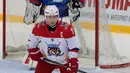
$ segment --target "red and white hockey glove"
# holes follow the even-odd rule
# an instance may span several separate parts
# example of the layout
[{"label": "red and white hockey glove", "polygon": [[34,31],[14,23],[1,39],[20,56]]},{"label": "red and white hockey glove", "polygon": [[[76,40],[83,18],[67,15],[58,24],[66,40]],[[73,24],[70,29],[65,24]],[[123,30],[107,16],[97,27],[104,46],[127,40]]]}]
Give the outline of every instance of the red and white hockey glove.
[{"label": "red and white hockey glove", "polygon": [[43,56],[39,49],[40,48],[30,48],[32,49],[28,49],[29,55],[32,60],[37,61],[41,61],[41,59]]},{"label": "red and white hockey glove", "polygon": [[68,60],[69,65],[71,68],[67,70],[70,70],[70,73],[77,73],[78,65],[78,59],[76,58],[72,58]]}]

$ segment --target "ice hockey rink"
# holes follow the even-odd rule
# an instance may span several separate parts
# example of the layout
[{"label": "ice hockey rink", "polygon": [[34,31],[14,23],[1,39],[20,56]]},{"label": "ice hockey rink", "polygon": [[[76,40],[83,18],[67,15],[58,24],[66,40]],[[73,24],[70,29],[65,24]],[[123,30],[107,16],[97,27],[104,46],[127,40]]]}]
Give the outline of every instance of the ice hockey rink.
[{"label": "ice hockey rink", "polygon": [[[21,54],[17,55],[11,57],[11,55],[7,56],[8,57],[4,60],[0,60],[0,73],[34,73],[34,70],[29,70],[30,67],[26,65],[21,62],[23,59],[24,54],[23,56],[22,52],[22,50],[21,52],[22,56],[20,55]],[[114,40],[115,44],[117,48],[117,49],[121,51],[121,55],[126,56],[130,58],[129,51],[130,53],[130,51],[129,47],[130,48],[129,44],[130,38],[129,39],[130,34],[125,34],[113,33],[112,36]],[[81,63],[79,69],[84,71],[88,73],[130,73],[130,67],[123,68],[107,69],[101,69],[97,67],[98,68],[91,67],[93,68],[89,67],[86,66],[88,66],[92,64],[91,61],[85,61],[89,63],[85,64],[83,62],[81,66]],[[16,33],[18,35],[19,32],[19,34],[23,34],[23,36],[18,36],[17,35],[17,39],[15,37],[14,41],[15,40],[18,42],[17,40],[19,38],[22,39],[21,42],[25,42],[27,38],[26,36],[24,39],[22,37],[25,35],[27,35],[30,33],[24,33],[27,31],[31,31],[31,28],[26,30],[21,29],[23,28],[27,28],[31,26],[26,25],[22,26],[24,25],[19,23],[14,23],[14,26],[10,29],[7,30],[11,30],[13,31],[13,36],[15,36]],[[16,32],[13,30],[16,26],[18,29],[18,25],[20,27],[18,31]],[[54,70],[53,73],[61,73],[57,70]],[[12,46],[13,45],[15,44],[20,45],[14,42],[12,42]],[[12,35],[8,35],[8,36],[12,36]],[[82,68],[82,67],[86,67],[86,68]],[[25,44],[27,43],[22,43]],[[122,49],[119,48],[124,48]]]},{"label": "ice hockey rink", "polygon": [[[6,11],[7,15],[6,30],[6,44],[10,45],[8,46],[6,45],[7,56],[4,60],[0,60],[0,73],[34,73],[34,70],[29,70],[30,68],[30,66],[26,65],[23,63],[24,57],[27,51],[25,45],[27,45],[28,36],[31,31],[32,31],[32,26],[34,25],[27,25],[23,23],[23,17],[25,12],[26,4],[25,0],[7,0],[7,4]],[[124,57],[122,58],[128,58],[129,60],[127,63],[130,63],[130,33],[129,34],[117,33],[112,33],[112,39],[112,43],[111,40],[107,37],[106,39],[106,36],[111,36],[111,35],[107,34],[103,34],[102,40],[102,45],[99,45],[107,48],[104,50],[111,50],[112,47],[113,49],[113,45],[115,45],[114,48],[115,51],[114,52],[112,48],[112,53],[111,52],[107,53],[107,51],[104,52],[103,48],[102,51],[107,54],[105,55],[108,56],[112,54],[116,52],[119,52],[120,55]],[[102,69],[101,69],[98,67],[95,68],[94,66],[95,61],[93,60],[86,60],[79,58],[80,60],[79,65],[79,69],[84,71],[87,73],[130,73],[130,64],[129,67],[120,68]],[[83,34],[86,36],[88,36],[86,41],[88,41],[87,44],[88,45],[92,48],[95,48],[93,41],[95,41],[93,36],[94,32],[93,31],[86,31],[84,28],[83,30]],[[122,15],[126,16],[130,15],[129,13],[130,7],[128,7],[128,11],[118,10],[111,10],[112,2],[111,5],[107,10],[107,12],[111,14],[111,16],[110,17],[118,14],[124,16]],[[86,11],[82,11],[87,13],[85,14],[87,15],[82,15],[83,18],[81,20],[86,21],[86,19],[90,21],[94,21],[93,16],[94,11],[93,7],[90,7],[90,10],[88,7]],[[112,20],[111,19],[112,23],[109,22],[111,21],[106,21],[106,19],[101,23],[113,24],[119,24],[123,25],[127,27],[130,23],[130,19],[129,18],[129,22],[122,22],[118,20]],[[3,29],[1,21],[2,21],[2,8],[0,8],[0,35],[2,35]],[[122,29],[120,28],[119,32],[124,31],[122,30],[128,31],[130,32],[130,29]],[[60,73],[58,69],[57,69],[52,72],[54,73]],[[1,41],[2,36],[0,36],[0,47],[2,46]],[[106,13],[106,9],[105,11],[104,9],[99,11]],[[107,56],[106,58],[102,60],[105,61],[107,61]],[[107,1],[116,1],[116,0],[105,0]],[[118,2],[117,5],[118,6],[119,6],[124,3],[121,3],[118,5]],[[124,1],[125,3],[125,0],[123,0],[119,0],[120,2]],[[105,29],[109,26],[107,26],[103,28]],[[86,0],[89,1],[95,1],[93,0]],[[126,0],[127,1],[129,1],[127,4],[130,2],[130,0]],[[2,6],[2,0],[0,2]],[[116,63],[117,63],[117,61],[113,62]],[[100,0],[103,1],[105,1],[104,0]],[[129,5],[125,5],[128,6],[130,6]],[[114,58],[111,59],[114,60]],[[18,6],[20,7],[15,7]],[[88,16],[87,18],[85,17]],[[84,25],[83,27],[85,28]],[[109,32],[111,33],[110,30]],[[85,33],[87,32],[87,34]],[[0,52],[1,55],[1,51]],[[16,23],[13,23],[14,22]],[[90,38],[92,39],[89,39]],[[1,47],[0,49],[1,50]]]}]

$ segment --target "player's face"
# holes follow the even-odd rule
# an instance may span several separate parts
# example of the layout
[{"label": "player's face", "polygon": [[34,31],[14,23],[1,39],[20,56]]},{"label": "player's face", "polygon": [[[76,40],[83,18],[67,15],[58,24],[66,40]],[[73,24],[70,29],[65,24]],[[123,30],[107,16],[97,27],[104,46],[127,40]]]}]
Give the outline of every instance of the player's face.
[{"label": "player's face", "polygon": [[58,15],[54,15],[56,16],[46,16],[46,20],[49,24],[49,26],[53,26],[57,23],[58,19]]}]

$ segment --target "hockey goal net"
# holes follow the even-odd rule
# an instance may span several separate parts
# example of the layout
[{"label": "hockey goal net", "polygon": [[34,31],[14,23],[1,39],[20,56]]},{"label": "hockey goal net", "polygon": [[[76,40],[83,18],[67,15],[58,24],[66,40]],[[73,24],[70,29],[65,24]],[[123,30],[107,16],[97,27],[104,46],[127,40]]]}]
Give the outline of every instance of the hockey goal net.
[{"label": "hockey goal net", "polygon": [[[83,9],[79,10],[81,11],[81,16],[78,21],[75,22],[74,25],[78,34],[77,33],[77,37],[79,37],[79,45],[81,48],[80,52],[79,53],[79,58],[80,62],[79,63],[81,67],[86,67],[91,66],[96,67],[94,66],[99,66],[103,68],[114,68],[125,67],[130,65],[130,59],[124,56],[121,56],[114,43],[111,32],[110,31],[109,25],[107,23],[107,14],[105,6],[105,0],[86,0],[86,5]],[[23,17],[25,13],[26,3],[26,1],[24,0],[6,0],[5,4],[3,4],[3,11],[4,9],[7,10],[3,13],[6,14],[6,23],[4,20],[3,33],[3,40],[4,38],[3,45],[3,56],[7,55],[5,59],[16,60],[22,61],[25,54],[27,52],[26,49],[27,42],[28,36],[32,29],[33,25],[27,25],[23,23]],[[80,22],[80,27],[79,25]],[[81,33],[80,31],[81,29]]]}]

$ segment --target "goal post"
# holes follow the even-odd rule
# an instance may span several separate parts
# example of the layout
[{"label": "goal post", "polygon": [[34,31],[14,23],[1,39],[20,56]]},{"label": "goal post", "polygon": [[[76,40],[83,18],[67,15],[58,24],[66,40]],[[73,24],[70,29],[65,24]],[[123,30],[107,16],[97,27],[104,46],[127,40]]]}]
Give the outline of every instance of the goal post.
[{"label": "goal post", "polygon": [[1,59],[5,58],[5,49],[6,43],[5,39],[6,41],[5,35],[6,37],[6,0],[3,0],[2,3],[3,3],[2,6],[3,6],[2,11],[3,16],[2,17],[2,24],[4,25],[1,26],[2,30],[0,31],[2,31],[1,36],[2,34],[1,38],[2,38],[1,44],[2,42],[1,47]]},{"label": "goal post", "polygon": [[95,0],[95,67],[99,66],[99,10],[100,0]]},{"label": "goal post", "polygon": [[[3,7],[1,8],[3,8],[2,12],[3,10],[2,14],[3,12],[2,28],[3,28],[2,31],[2,44],[1,53],[2,51],[1,58],[4,59],[11,59],[11,57],[16,60],[21,60],[22,60],[22,59],[25,54],[26,51],[27,53],[27,48],[26,48],[28,36],[32,29],[33,25],[31,25],[27,26],[27,25],[23,23],[23,17],[25,13],[26,3],[26,1],[22,0],[24,1],[16,0],[3,0]],[[17,59],[15,59],[15,57],[19,56],[21,55],[20,59],[19,58]],[[17,53],[20,52],[19,54]],[[14,57],[12,57],[13,55]]]}]

